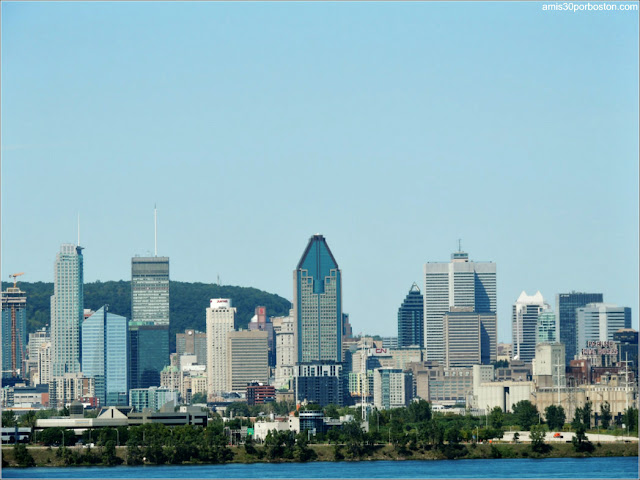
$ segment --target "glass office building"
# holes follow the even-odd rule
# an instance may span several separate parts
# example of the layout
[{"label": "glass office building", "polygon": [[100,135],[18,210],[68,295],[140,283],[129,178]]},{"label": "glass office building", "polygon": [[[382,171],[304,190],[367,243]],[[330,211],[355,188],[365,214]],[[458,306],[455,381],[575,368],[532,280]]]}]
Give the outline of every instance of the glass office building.
[{"label": "glass office building", "polygon": [[130,357],[129,364],[129,390],[136,388],[146,388],[160,385],[160,374],[164,367],[169,365],[169,325],[155,325],[150,322],[138,322],[130,321],[129,326],[129,336],[128,340]]},{"label": "glass office building", "polygon": [[578,333],[576,321],[576,309],[584,307],[590,303],[599,303],[603,302],[603,293],[595,293],[570,292],[572,293],[562,293],[556,295],[556,333],[559,342],[565,344],[565,364],[569,365],[570,362],[578,352]]},{"label": "glass office building", "polygon": [[132,322],[150,322],[157,325],[169,325],[170,314],[169,309],[169,257],[133,257],[132,262],[132,279],[131,283],[132,293]]},{"label": "glass office building", "polygon": [[294,308],[297,325],[298,362],[331,361],[340,362],[342,357],[342,320],[341,287],[341,272],[323,236],[318,234],[311,237],[294,273]]},{"label": "glass office building", "polygon": [[537,327],[537,343],[552,343],[556,342],[556,316],[554,312],[543,312],[538,316]]},{"label": "glass office building", "polygon": [[101,406],[114,405],[127,405],[128,374],[127,349],[127,339],[128,327],[126,318],[109,312],[106,305],[84,320],[82,326],[82,371],[86,377],[95,377],[95,391]]},{"label": "glass office building", "polygon": [[412,346],[424,347],[424,298],[418,286],[414,282],[398,311],[398,332],[397,347],[402,348]]}]

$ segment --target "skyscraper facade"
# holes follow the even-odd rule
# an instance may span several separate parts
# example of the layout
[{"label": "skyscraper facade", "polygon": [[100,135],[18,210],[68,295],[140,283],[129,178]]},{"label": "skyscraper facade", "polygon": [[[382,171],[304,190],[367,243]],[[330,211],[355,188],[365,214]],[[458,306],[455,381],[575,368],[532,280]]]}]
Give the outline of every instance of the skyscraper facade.
[{"label": "skyscraper facade", "polygon": [[236,308],[232,307],[232,303],[230,299],[210,299],[210,307],[206,309],[207,358],[208,393],[211,395],[219,395],[220,393],[228,391],[227,338],[227,333],[235,331],[235,320]]},{"label": "skyscraper facade", "polygon": [[297,362],[331,361],[340,362],[342,358],[342,327],[341,272],[323,236],[318,234],[311,237],[294,273],[294,315],[296,319]]},{"label": "skyscraper facade", "polygon": [[537,343],[552,343],[556,342],[556,316],[554,312],[549,311],[545,311],[540,314],[538,318],[537,327]]},{"label": "skyscraper facade", "polygon": [[192,329],[186,329],[184,333],[180,333],[176,334],[176,352],[179,356],[187,354],[188,355],[196,355],[198,365],[206,365],[207,344],[206,333],[197,331]]},{"label": "skyscraper facade", "polygon": [[449,312],[444,315],[445,349],[445,367],[468,367],[480,364],[488,365],[497,360],[497,328],[496,315],[492,313],[476,313],[472,307],[451,307]]},{"label": "skyscraper facade", "polygon": [[146,388],[154,386],[160,386],[160,375],[165,366],[169,365],[169,325],[156,325],[150,322],[138,322],[130,321],[128,328],[129,370],[128,376],[129,390],[136,388]]},{"label": "skyscraper facade", "polygon": [[128,389],[128,351],[127,347],[128,323],[127,318],[108,312],[108,306],[104,306],[97,311],[84,321],[81,328],[82,336],[82,359],[81,363],[83,375],[95,378],[95,393],[99,400],[101,406],[112,405],[126,405]]},{"label": "skyscraper facade", "polygon": [[23,364],[25,360],[26,350],[27,331],[26,316],[26,293],[22,291],[14,285],[13,287],[8,287],[6,291],[3,291],[1,296],[2,308],[2,377],[24,377]]},{"label": "skyscraper facade", "polygon": [[169,305],[169,257],[132,257],[132,279],[131,283],[132,293],[132,322],[150,322],[156,325],[169,325],[170,320]]},{"label": "skyscraper facade", "polygon": [[412,346],[417,346],[424,347],[424,298],[418,286],[414,282],[403,302],[398,310],[398,348],[402,348]]},{"label": "skyscraper facade", "polygon": [[578,352],[576,317],[576,309],[584,307],[589,303],[599,303],[603,302],[603,293],[596,293],[570,292],[572,293],[562,293],[556,295],[556,337],[560,343],[565,344],[565,364],[569,365],[570,362]]},{"label": "skyscraper facade", "polygon": [[254,381],[264,384],[268,383],[269,377],[268,352],[268,332],[259,330],[251,331],[244,330],[227,332],[227,386],[225,391],[232,392],[245,392],[247,385]]},{"label": "skyscraper facade", "polygon": [[541,313],[550,309],[548,304],[545,303],[542,294],[538,291],[534,296],[529,296],[523,291],[513,306],[512,321],[512,338],[513,343],[512,358],[523,361],[530,364],[535,356],[535,349],[537,338],[537,331],[538,319]]},{"label": "skyscraper facade", "polygon": [[580,350],[587,347],[587,341],[613,341],[614,337],[614,333],[621,329],[627,329],[631,328],[631,308],[607,303],[589,303],[585,307],[577,308],[576,313],[578,340],[578,349]]},{"label": "skyscraper facade", "polygon": [[81,350],[80,329],[83,318],[83,262],[82,247],[71,244],[63,244],[56,258],[54,266],[54,294],[51,298],[51,315],[52,373],[53,377],[61,376],[67,373],[77,373],[81,371],[80,364]]},{"label": "skyscraper facade", "polygon": [[449,263],[440,262],[426,263],[424,269],[424,343],[426,350],[427,360],[444,362],[445,358],[444,329],[444,315],[449,312],[451,307],[472,307],[476,313],[496,313],[497,298],[496,293],[496,264],[491,262],[477,262],[469,261],[468,253],[461,251],[453,253]]}]

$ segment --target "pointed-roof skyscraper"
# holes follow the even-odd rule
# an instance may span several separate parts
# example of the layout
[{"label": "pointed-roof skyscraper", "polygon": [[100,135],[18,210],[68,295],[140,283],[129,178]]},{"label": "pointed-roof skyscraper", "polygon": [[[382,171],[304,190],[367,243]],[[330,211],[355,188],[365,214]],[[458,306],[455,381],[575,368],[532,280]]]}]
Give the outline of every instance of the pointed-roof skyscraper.
[{"label": "pointed-roof skyscraper", "polygon": [[342,312],[341,291],[341,271],[323,235],[317,234],[311,237],[294,273],[294,313],[296,329],[297,356],[298,362],[341,361]]}]

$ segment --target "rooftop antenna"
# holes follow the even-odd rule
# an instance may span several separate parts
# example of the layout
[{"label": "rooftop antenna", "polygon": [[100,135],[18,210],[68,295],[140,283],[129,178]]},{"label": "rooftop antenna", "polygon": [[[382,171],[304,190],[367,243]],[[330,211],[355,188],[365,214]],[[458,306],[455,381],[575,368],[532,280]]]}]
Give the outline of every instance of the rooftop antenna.
[{"label": "rooftop antenna", "polygon": [[461,246],[461,239],[458,239],[459,248],[458,251],[460,252],[462,251]]},{"label": "rooftop antenna", "polygon": [[154,256],[158,257],[157,256],[157,207],[155,203],[154,205]]},{"label": "rooftop antenna", "polygon": [[80,246],[80,216],[78,212],[77,217],[77,246]]}]

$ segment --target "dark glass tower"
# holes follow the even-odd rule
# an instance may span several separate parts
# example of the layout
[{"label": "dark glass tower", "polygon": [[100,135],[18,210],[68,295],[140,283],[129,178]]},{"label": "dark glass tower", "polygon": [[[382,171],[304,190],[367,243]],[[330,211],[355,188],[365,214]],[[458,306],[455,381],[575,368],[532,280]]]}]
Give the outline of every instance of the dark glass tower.
[{"label": "dark glass tower", "polygon": [[398,311],[398,348],[402,348],[416,345],[424,348],[424,298],[418,286],[414,282]]},{"label": "dark glass tower", "polygon": [[341,272],[323,236],[318,234],[311,237],[294,273],[294,307],[297,330],[297,356],[298,362],[341,361],[342,314],[341,295]]},{"label": "dark glass tower", "polygon": [[6,291],[2,292],[2,377],[24,377],[23,364],[25,356],[27,333],[26,310],[26,293],[20,290],[14,283],[14,287],[8,287]]},{"label": "dark glass tower", "polygon": [[578,352],[577,338],[576,311],[577,308],[585,307],[589,303],[596,303],[603,302],[603,293],[595,293],[571,292],[571,293],[556,294],[556,334],[559,341],[565,345],[565,362],[567,366]]},{"label": "dark glass tower", "polygon": [[129,389],[138,388],[147,388],[151,386],[160,386],[160,374],[164,367],[169,365],[169,325],[155,325],[148,322],[129,322],[129,338],[128,342],[130,359],[129,366]]}]

